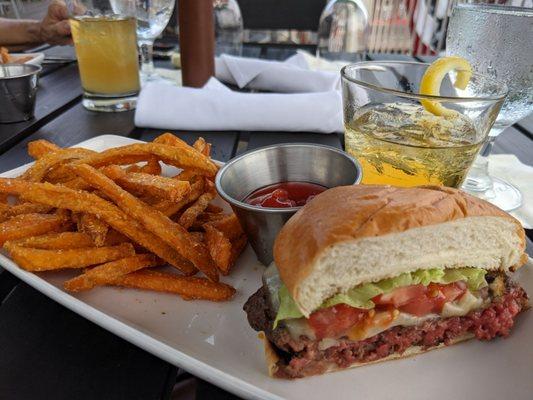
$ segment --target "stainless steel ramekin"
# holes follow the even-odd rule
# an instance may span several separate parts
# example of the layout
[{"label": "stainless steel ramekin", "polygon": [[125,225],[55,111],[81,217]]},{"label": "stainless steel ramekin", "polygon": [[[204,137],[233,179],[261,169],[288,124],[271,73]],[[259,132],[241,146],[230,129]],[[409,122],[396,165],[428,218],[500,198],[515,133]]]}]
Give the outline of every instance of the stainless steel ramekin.
[{"label": "stainless steel ramekin", "polygon": [[38,75],[41,70],[40,66],[25,64],[6,64],[0,66],[0,123],[8,123],[25,121],[31,119],[34,115],[35,101],[37,89]]},{"label": "stainless steel ramekin", "polygon": [[266,208],[250,205],[242,201],[254,191],[265,186],[282,182],[299,181],[319,184],[329,188],[360,183],[362,172],[359,162],[341,150],[332,147],[313,144],[295,143],[269,146],[245,153],[227,163],[218,173],[216,179],[216,188],[221,197],[229,203],[239,219],[260,262],[267,266],[273,259],[273,243],[278,233],[285,223],[301,207],[281,208]]}]

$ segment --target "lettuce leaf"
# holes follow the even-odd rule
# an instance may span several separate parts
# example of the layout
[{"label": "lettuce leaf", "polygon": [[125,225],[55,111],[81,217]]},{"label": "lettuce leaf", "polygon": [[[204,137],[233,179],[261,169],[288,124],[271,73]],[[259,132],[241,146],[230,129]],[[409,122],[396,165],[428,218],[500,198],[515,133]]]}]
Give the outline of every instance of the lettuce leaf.
[{"label": "lettuce leaf", "polygon": [[[382,280],[375,283],[368,283],[360,285],[344,293],[340,293],[326,300],[319,308],[325,308],[340,304],[346,304],[353,307],[366,309],[370,309],[375,306],[371,299],[380,294],[388,293],[399,287],[420,284],[426,286],[432,283],[436,283],[447,284],[459,281],[465,281],[470,291],[475,291],[488,285],[485,279],[486,270],[466,267],[465,268],[447,269],[440,269],[418,270],[414,272],[401,274],[396,277]],[[280,304],[274,323],[274,329],[277,325],[280,320],[304,317],[290,295],[285,285],[282,285],[278,293]]]}]

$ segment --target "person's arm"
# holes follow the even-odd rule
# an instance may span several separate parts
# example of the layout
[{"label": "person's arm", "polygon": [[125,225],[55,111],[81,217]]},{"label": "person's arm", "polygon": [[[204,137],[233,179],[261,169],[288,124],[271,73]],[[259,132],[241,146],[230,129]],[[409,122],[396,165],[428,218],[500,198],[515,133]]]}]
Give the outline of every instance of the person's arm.
[{"label": "person's arm", "polygon": [[10,45],[33,44],[42,42],[40,33],[41,31],[41,22],[36,20],[19,20],[0,18],[0,45]]},{"label": "person's arm", "polygon": [[5,46],[15,45],[34,44],[46,42],[50,44],[57,44],[62,45],[71,43],[70,28],[68,20],[68,13],[65,4],[57,0],[53,0],[49,6],[47,14],[42,21],[32,20],[19,20],[0,18],[0,45],[7,45]]}]

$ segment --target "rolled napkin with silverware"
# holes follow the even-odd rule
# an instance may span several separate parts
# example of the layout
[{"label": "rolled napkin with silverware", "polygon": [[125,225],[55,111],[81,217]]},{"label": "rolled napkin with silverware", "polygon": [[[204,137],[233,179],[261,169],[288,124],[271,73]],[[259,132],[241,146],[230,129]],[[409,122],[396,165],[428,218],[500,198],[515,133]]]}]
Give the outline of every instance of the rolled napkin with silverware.
[{"label": "rolled napkin with silverware", "polygon": [[135,126],[164,129],[207,130],[274,131],[331,133],[343,131],[341,93],[335,90],[323,92],[283,94],[275,93],[244,93],[231,90],[214,78],[212,78],[202,89],[179,87],[163,83],[149,83],[142,89],[138,101],[135,116]]},{"label": "rolled napkin with silverware", "polygon": [[302,53],[298,53],[283,62],[231,56],[224,54],[215,59],[216,76],[219,80],[242,88],[283,93],[323,92],[335,90],[339,90],[340,76],[338,72],[317,70],[311,69],[307,57]]}]

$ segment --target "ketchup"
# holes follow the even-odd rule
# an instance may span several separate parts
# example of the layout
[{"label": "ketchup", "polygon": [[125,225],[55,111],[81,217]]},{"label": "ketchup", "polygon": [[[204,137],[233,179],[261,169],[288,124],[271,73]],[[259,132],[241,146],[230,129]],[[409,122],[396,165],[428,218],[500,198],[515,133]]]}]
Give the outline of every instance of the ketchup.
[{"label": "ketchup", "polygon": [[318,194],[328,189],[321,185],[305,182],[283,182],[266,186],[255,191],[246,197],[243,201],[248,204],[256,206],[274,208],[285,208],[302,206],[314,198]]}]

